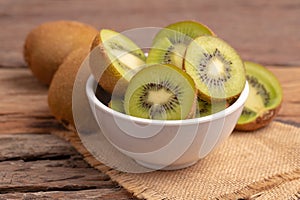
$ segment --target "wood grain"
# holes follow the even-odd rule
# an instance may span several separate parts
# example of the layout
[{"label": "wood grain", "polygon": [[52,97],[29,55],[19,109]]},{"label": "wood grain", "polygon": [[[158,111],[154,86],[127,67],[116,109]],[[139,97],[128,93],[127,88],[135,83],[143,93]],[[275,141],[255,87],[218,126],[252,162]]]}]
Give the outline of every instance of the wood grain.
[{"label": "wood grain", "polygon": [[14,135],[8,134],[10,135],[0,135],[0,161],[11,161],[22,160],[26,162],[28,161],[43,160],[51,160],[58,159],[56,160],[65,159],[70,159],[71,157],[78,156],[78,153],[74,149],[69,143],[54,136],[49,134],[30,134]]},{"label": "wood grain", "polygon": [[117,188],[108,189],[102,188],[104,189],[91,189],[76,191],[62,191],[40,192],[34,192],[36,193],[31,192],[21,193],[17,192],[4,194],[0,195],[0,200],[15,199],[42,199],[46,200],[53,199],[57,200],[74,199],[86,200],[89,199],[89,200],[93,199],[110,200],[114,199],[121,200],[131,200],[135,199],[135,198],[128,196],[128,193],[120,188],[116,187]]},{"label": "wood grain", "polygon": [[116,184],[106,175],[89,166],[68,142],[61,139],[54,135],[48,134],[20,134],[0,135],[0,199],[13,198],[50,198],[52,199],[82,197],[83,199],[94,198],[108,199],[113,197],[123,199],[129,199],[133,197],[130,194]]},{"label": "wood grain", "polygon": [[15,161],[7,161],[1,162],[0,170],[1,178],[0,193],[17,192],[27,192],[25,191],[33,192],[40,191],[65,190],[91,189],[98,188],[111,188],[112,184],[111,180],[103,174],[99,175],[95,169],[87,167],[85,163],[81,160],[73,160],[66,159],[62,160],[42,160],[27,162],[21,160]]},{"label": "wood grain", "polygon": [[300,126],[300,88],[299,80],[300,74],[300,66],[296,67],[279,66],[273,67],[268,67],[268,69],[274,73],[279,80],[281,84],[283,91],[283,102],[281,108],[278,115],[276,119],[282,121],[289,122],[295,125]]},{"label": "wood grain", "polygon": [[62,128],[50,114],[47,104],[47,88],[38,83],[36,79],[32,75],[29,69],[23,68],[0,69],[0,94],[2,98],[0,98],[0,133],[4,134],[11,133],[49,133],[54,128]]},{"label": "wood grain", "polygon": [[[116,0],[92,0],[88,1],[78,0],[53,1],[49,0],[0,0],[0,7],[0,80],[0,199],[127,199],[134,199],[131,194],[111,181],[107,175],[90,167],[70,144],[56,136],[49,134],[54,132],[66,139],[72,140],[75,134],[65,130],[54,118],[48,110],[47,101],[47,87],[39,84],[27,67],[22,55],[24,41],[30,30],[43,22],[57,20],[75,20],[90,24],[99,29],[104,28],[109,28],[121,31],[133,28],[150,26],[161,27],[176,21],[191,19],[202,22],[212,28],[216,34],[233,46],[241,55],[243,59],[259,62],[266,65],[279,79],[282,85],[284,93],[284,99],[282,107],[276,120],[287,122],[300,126],[300,87],[299,83],[300,71],[300,59],[299,55],[300,43],[299,29],[300,25],[300,0],[275,0],[271,2],[258,0],[249,1],[231,0],[227,1],[217,0],[213,1],[207,0],[163,0],[157,1],[135,0],[130,1]],[[84,154],[86,160],[90,158]]]},{"label": "wood grain", "polygon": [[242,57],[247,60],[251,60],[265,64],[272,65],[300,65],[299,51],[300,39],[299,29],[300,23],[300,4],[299,0],[276,0],[268,1],[254,0],[250,1],[230,0],[227,1],[219,0],[212,1],[208,0],[176,0],[162,0],[158,1],[134,0],[129,2],[121,0],[90,0],[88,3],[81,0],[68,1],[36,0],[2,0],[0,3],[0,25],[6,29],[1,29],[0,39],[1,43],[0,54],[0,66],[24,66],[24,62],[22,58],[22,51],[24,40],[29,31],[43,22],[62,19],[75,20],[90,24],[99,29],[104,28],[109,28],[122,31],[134,28],[151,26],[158,27],[163,27],[171,23],[181,20],[193,19],[208,25],[219,36],[223,38],[239,51]]}]

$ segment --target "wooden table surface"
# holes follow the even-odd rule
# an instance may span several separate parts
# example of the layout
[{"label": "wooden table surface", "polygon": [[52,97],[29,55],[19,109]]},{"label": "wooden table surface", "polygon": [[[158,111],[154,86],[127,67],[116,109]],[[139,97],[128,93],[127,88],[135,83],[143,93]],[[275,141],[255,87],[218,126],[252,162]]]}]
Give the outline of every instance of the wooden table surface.
[{"label": "wooden table surface", "polygon": [[90,24],[99,29],[104,28],[109,28],[121,31],[132,28],[150,26],[161,27],[173,22],[186,19],[193,19],[204,23],[213,29],[216,34],[227,41],[239,52],[243,59],[259,62],[265,65],[276,74],[282,84],[284,92],[284,101],[280,112],[276,120],[300,126],[300,33],[300,0],[278,0],[268,1],[254,0],[250,1],[232,0],[228,1],[218,0],[165,0],[155,1],[133,0],[129,1],[121,0],[93,0],[89,1],[79,0],[52,1],[48,0],[0,0],[0,127],[0,199],[88,199],[135,199],[132,195],[112,181],[108,176],[90,167],[69,143],[50,133],[64,128],[50,115],[47,104],[47,87],[39,84],[25,64],[22,55],[22,50],[24,39],[30,30],[43,22],[62,19],[75,20]]}]

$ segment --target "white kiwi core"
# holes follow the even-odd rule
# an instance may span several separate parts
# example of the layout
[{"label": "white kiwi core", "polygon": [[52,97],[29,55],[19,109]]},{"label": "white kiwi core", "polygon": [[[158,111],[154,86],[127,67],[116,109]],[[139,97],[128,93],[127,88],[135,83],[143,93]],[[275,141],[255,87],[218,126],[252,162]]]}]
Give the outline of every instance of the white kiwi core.
[{"label": "white kiwi core", "polygon": [[164,104],[168,102],[173,95],[172,93],[167,91],[167,90],[163,88],[161,89],[160,89],[156,91],[149,91],[148,96],[148,100],[147,98],[148,102],[149,102],[153,104]]}]

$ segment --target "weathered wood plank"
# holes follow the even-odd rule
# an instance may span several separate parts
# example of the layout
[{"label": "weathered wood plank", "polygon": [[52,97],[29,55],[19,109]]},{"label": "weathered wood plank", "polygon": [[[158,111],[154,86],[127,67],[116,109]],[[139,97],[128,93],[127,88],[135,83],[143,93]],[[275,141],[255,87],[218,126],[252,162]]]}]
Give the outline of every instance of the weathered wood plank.
[{"label": "weathered wood plank", "polygon": [[55,128],[57,129],[62,128],[50,114],[47,103],[47,87],[40,84],[32,75],[28,67],[23,69],[0,69],[0,97],[0,133],[4,134],[13,133],[43,133],[51,131],[51,129]]},{"label": "weathered wood plank", "polygon": [[284,66],[280,67],[276,67],[272,66],[274,67],[268,67],[276,76],[279,80],[282,86],[283,90],[283,101],[282,106],[277,118],[279,120],[295,122],[299,125],[300,125],[300,89],[299,85],[300,71],[300,67],[288,67]]},{"label": "weathered wood plank", "polygon": [[53,135],[49,134],[29,134],[13,135],[0,135],[0,166],[2,161],[17,160],[29,161],[50,159],[54,160],[63,159],[69,159],[73,157],[79,156],[77,152],[68,142],[64,141]]},{"label": "weathered wood plank", "polygon": [[59,200],[70,199],[77,199],[84,200],[93,199],[110,200],[114,199],[121,200],[132,200],[136,199],[130,194],[124,190],[121,189],[117,187],[116,188],[108,189],[92,189],[88,190],[72,191],[59,191],[43,192],[39,192],[31,193],[33,192],[19,193],[14,193],[0,194],[0,200],[15,199],[42,199],[46,200],[53,199]]},{"label": "weathered wood plank", "polygon": [[17,192],[34,192],[38,191],[69,190],[91,189],[100,188],[112,188],[116,185],[111,181],[107,175],[105,175],[90,167],[81,159],[75,160],[68,160],[43,160],[27,162],[21,161],[5,161],[0,163],[0,193]]},{"label": "weathered wood plank", "polygon": [[170,23],[180,20],[189,19],[193,19],[204,23],[211,27],[217,35],[223,38],[239,51],[244,59],[257,61],[265,64],[288,65],[300,65],[300,60],[298,52],[300,43],[300,36],[299,32],[300,20],[300,4],[298,0],[280,0],[266,1],[256,0],[248,1],[230,0],[226,1],[220,0],[213,1],[209,0],[204,0],[200,1],[196,0],[182,1],[165,0],[155,1],[146,1],[133,0],[129,3],[121,0],[92,0],[87,3],[81,0],[68,1],[34,0],[2,0],[0,6],[0,22],[1,26],[6,28],[1,30],[0,39],[1,43],[0,54],[0,66],[25,66],[22,56],[22,52],[24,40],[29,31],[36,26],[47,21],[63,19],[76,20],[90,24],[98,28],[110,28],[121,31],[133,28],[149,26],[163,27]]},{"label": "weathered wood plank", "polygon": [[0,135],[0,162],[0,189],[0,193],[14,192],[19,191],[34,191],[69,190],[85,189],[104,188],[111,188],[116,186],[110,181],[108,176],[90,167],[74,149],[71,145],[56,136],[48,134],[36,135],[38,134],[28,134],[26,135]]},{"label": "weathered wood plank", "polygon": [[0,199],[63,199],[67,198],[91,199],[97,198],[106,199],[130,199],[134,197],[119,186],[116,183],[112,182],[108,176],[89,166],[83,159],[81,155],[67,142],[54,135],[48,134],[11,134],[9,135],[0,135]]}]

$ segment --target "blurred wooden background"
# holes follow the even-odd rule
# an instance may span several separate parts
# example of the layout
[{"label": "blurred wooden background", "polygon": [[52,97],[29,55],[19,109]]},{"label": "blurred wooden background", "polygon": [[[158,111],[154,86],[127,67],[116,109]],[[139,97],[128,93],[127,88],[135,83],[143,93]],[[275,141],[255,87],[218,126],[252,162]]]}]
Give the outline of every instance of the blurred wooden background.
[{"label": "blurred wooden background", "polygon": [[40,24],[47,21],[63,19],[76,20],[90,24],[98,28],[109,28],[121,31],[133,28],[151,26],[158,27],[162,27],[176,21],[187,19],[193,19],[201,22],[212,28],[216,34],[227,41],[240,52],[241,56],[245,59],[259,62],[270,65],[300,65],[300,58],[299,54],[300,44],[300,36],[299,32],[300,24],[300,4],[299,0],[253,0],[249,1],[241,0],[231,0],[227,1],[219,0],[161,0],[157,1],[135,0],[128,1],[120,0],[41,0],[0,0],[0,22],[1,26],[0,35],[1,46],[0,53],[0,64],[7,66],[13,65],[16,66],[24,64],[21,54],[23,42],[26,35],[31,29]]}]

